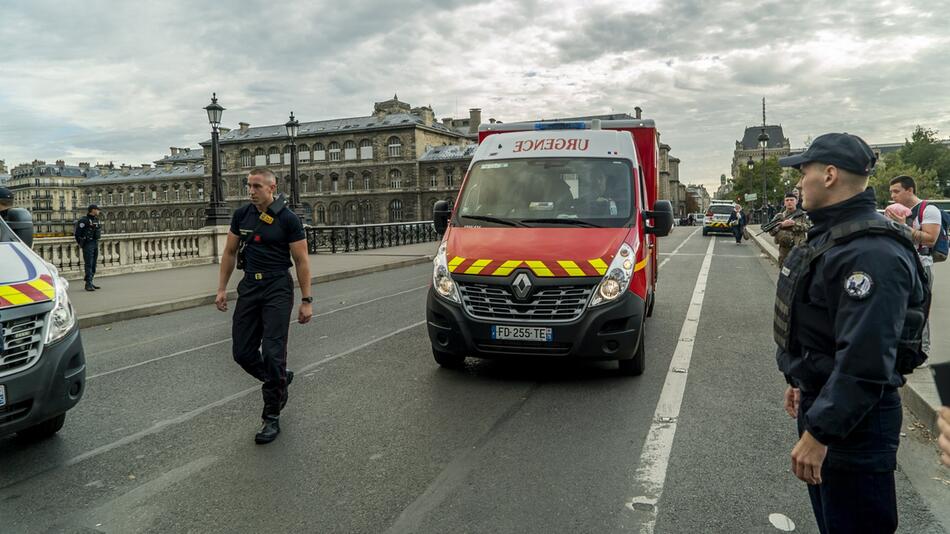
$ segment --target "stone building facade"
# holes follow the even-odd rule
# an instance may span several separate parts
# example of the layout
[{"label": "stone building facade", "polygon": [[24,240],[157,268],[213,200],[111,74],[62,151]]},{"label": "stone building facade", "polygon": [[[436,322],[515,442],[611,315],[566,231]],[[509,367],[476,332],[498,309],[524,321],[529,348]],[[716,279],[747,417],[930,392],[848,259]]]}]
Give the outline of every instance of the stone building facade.
[{"label": "stone building facade", "polygon": [[66,165],[61,159],[52,165],[38,159],[30,163],[18,165],[11,170],[9,177],[4,185],[14,193],[16,206],[26,208],[31,211],[34,222],[34,231],[36,235],[72,235],[75,220],[86,212],[80,198],[78,185],[88,176],[98,171],[84,162],[74,166]]},{"label": "stone building facade", "polygon": [[[735,142],[735,146],[731,169],[733,178],[738,177],[739,173],[739,168],[747,165],[750,158],[754,161],[761,161],[763,157],[763,150],[759,144],[758,138],[762,132],[762,126],[750,126],[745,129],[743,139]],[[766,125],[765,130],[769,137],[765,152],[765,158],[782,157],[789,155],[791,148],[789,139],[784,136],[782,125]]]},{"label": "stone building facade", "polygon": [[[307,220],[317,225],[365,224],[421,220],[431,217],[428,207],[430,198],[454,198],[467,167],[466,159],[429,160],[420,171],[423,159],[433,148],[469,145],[470,141],[450,120],[444,124],[437,121],[431,107],[412,107],[396,98],[376,103],[370,116],[301,123],[296,140],[301,204]],[[290,193],[290,142],[283,124],[255,128],[242,122],[240,127],[220,135],[222,175],[228,205],[233,210],[246,202],[245,183],[247,172],[253,167],[268,167],[278,176],[278,190]],[[210,184],[210,140],[202,143],[204,150],[205,183]]]}]

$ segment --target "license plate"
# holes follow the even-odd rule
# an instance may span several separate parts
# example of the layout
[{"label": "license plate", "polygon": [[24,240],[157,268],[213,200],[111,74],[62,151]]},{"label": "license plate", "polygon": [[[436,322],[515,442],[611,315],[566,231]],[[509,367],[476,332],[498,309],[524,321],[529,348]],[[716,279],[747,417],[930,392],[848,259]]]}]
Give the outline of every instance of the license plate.
[{"label": "license plate", "polygon": [[5,387],[4,385],[0,385],[0,407],[2,407],[6,405],[6,400]]},{"label": "license plate", "polygon": [[553,341],[553,330],[549,327],[522,327],[498,325],[491,327],[491,336],[493,340],[510,340],[525,341],[548,342]]}]

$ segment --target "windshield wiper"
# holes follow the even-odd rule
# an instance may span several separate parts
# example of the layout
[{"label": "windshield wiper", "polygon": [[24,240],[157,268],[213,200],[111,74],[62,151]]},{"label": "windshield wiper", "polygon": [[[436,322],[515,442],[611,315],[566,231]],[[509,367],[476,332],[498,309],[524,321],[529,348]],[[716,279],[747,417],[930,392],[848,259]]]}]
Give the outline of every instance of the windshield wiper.
[{"label": "windshield wiper", "polygon": [[470,219],[496,223],[511,226],[525,226],[518,221],[514,220],[495,217],[491,216],[481,215],[459,215],[462,217]]},{"label": "windshield wiper", "polygon": [[532,219],[521,219],[521,223],[546,223],[563,224],[588,227],[602,228],[603,226],[581,219],[571,219],[549,218],[534,218]]}]

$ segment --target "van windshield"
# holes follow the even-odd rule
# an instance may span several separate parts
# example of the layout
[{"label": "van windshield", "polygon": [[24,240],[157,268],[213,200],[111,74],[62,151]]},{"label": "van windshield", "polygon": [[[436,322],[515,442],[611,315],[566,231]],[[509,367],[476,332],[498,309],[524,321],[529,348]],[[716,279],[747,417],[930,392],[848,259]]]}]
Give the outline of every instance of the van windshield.
[{"label": "van windshield", "polygon": [[5,242],[15,242],[19,241],[19,240],[3,219],[0,219],[0,243]]},{"label": "van windshield", "polygon": [[540,158],[534,159],[499,160],[478,162],[472,167],[458,206],[457,213],[462,225],[556,227],[567,225],[607,227],[623,227],[631,224],[635,201],[632,169],[628,161],[607,159]]}]

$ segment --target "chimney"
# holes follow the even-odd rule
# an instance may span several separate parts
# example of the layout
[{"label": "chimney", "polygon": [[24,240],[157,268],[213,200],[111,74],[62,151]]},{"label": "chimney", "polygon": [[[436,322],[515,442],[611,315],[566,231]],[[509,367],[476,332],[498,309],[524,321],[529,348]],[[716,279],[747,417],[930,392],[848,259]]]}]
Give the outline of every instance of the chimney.
[{"label": "chimney", "polygon": [[220,126],[219,126],[218,130],[221,135],[225,134],[231,131],[231,129],[226,127]]},{"label": "chimney", "polygon": [[62,168],[66,165],[65,164],[64,160],[57,160],[56,162],[56,166],[60,168]]},{"label": "chimney", "polygon": [[78,165],[78,167],[84,170],[87,170],[87,172],[90,168],[90,164],[87,162],[80,162]]},{"label": "chimney", "polygon": [[239,129],[241,134],[245,133],[249,130],[250,124],[245,122],[239,122]]},{"label": "chimney", "polygon": [[170,154],[173,156],[178,154],[179,153],[179,149],[176,147],[170,147]]},{"label": "chimney", "polygon": [[494,124],[496,123],[496,119],[492,118],[489,118],[489,122],[490,124]]},{"label": "chimney", "polygon": [[642,115],[642,109],[638,106],[634,108],[635,112],[635,118],[637,119],[641,119]]},{"label": "chimney", "polygon": [[469,133],[474,134],[478,132],[479,125],[481,124],[481,108],[471,108],[470,110]]},{"label": "chimney", "polygon": [[147,170],[151,169],[151,164],[147,163],[142,163],[144,164],[141,164],[142,169]]},{"label": "chimney", "polygon": [[443,118],[442,120],[442,124],[447,127],[451,127],[453,120],[452,118]]}]

